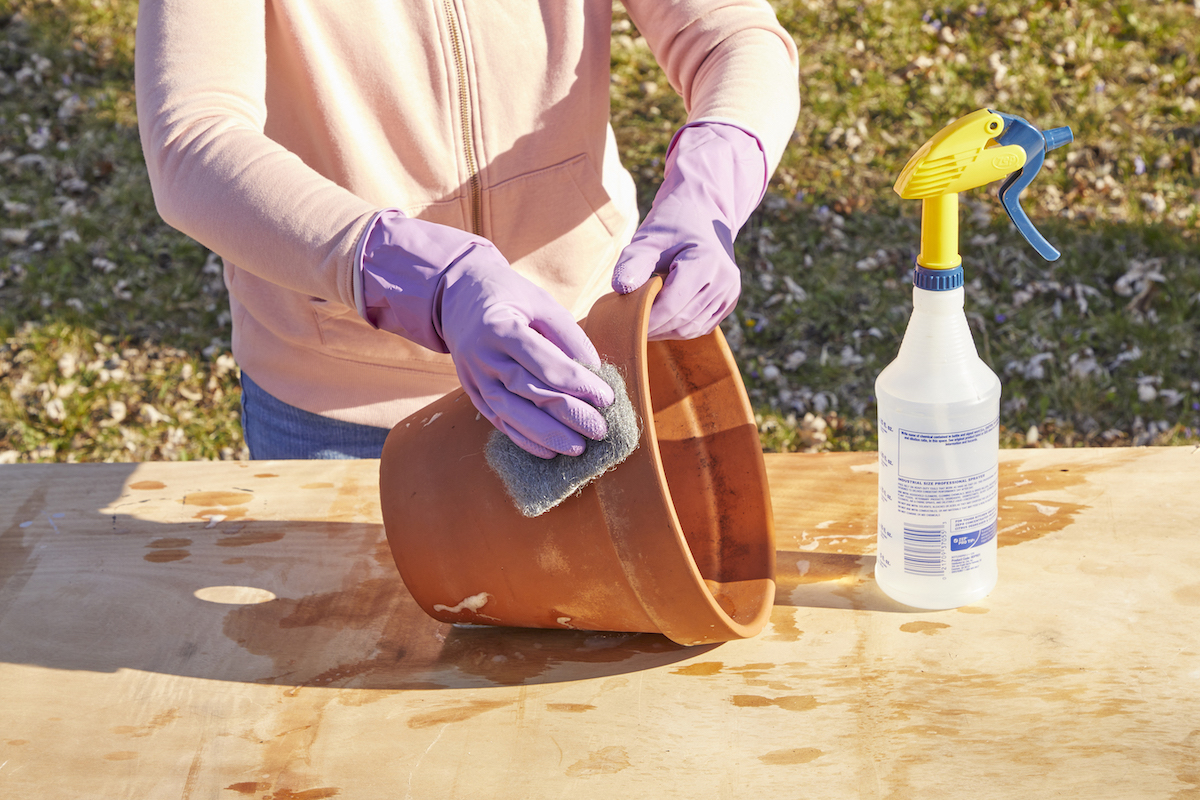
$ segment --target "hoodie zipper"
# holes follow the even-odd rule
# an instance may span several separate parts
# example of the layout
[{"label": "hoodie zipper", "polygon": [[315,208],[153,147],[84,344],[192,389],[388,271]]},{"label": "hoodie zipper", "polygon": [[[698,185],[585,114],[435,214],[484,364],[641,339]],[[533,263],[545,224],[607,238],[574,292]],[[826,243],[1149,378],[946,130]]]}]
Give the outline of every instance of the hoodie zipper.
[{"label": "hoodie zipper", "polygon": [[459,112],[463,151],[468,173],[471,208],[471,231],[478,236],[482,236],[482,189],[473,140],[470,97],[467,80],[467,71],[464,48],[457,16],[452,0],[443,0],[443,7],[449,31],[457,76]]}]

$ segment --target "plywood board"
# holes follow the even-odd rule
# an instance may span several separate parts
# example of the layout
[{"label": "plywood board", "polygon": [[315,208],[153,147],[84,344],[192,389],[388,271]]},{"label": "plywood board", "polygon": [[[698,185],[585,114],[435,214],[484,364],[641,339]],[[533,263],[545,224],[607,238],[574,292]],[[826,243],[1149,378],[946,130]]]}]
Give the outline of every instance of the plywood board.
[{"label": "plywood board", "polygon": [[82,798],[469,798],[714,797],[1010,798],[1014,797],[1163,798],[1200,797],[1200,524],[1200,454],[1189,448],[1126,450],[1027,450],[1002,454],[1000,583],[984,603],[950,612],[917,612],[891,603],[873,584],[875,478],[873,454],[767,456],[778,531],[778,592],[771,624],[755,640],[688,649],[655,635],[449,627],[427,619],[406,594],[386,548],[378,514],[377,461],[0,466],[0,791],[5,797]]}]

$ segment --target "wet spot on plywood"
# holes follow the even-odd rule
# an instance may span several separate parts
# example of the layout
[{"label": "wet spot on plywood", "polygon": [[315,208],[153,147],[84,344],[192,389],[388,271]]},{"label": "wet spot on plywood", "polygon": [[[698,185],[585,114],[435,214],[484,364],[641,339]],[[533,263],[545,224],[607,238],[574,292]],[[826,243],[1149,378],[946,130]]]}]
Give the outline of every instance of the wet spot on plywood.
[{"label": "wet spot on plywood", "polygon": [[147,548],[158,549],[178,549],[190,546],[194,542],[190,539],[186,538],[170,537],[172,538],[162,538],[154,540],[146,545]]},{"label": "wet spot on plywood", "polygon": [[609,746],[593,752],[586,758],[572,764],[566,771],[567,777],[579,777],[604,774],[611,774],[619,772],[631,766],[627,751],[621,746]]},{"label": "wet spot on plywood", "polygon": [[[795,585],[836,579],[837,562],[828,560],[833,555],[861,554],[874,549],[877,514],[877,475],[871,470],[876,463],[874,454],[863,454],[860,464],[851,463],[845,472],[837,471],[838,492],[828,492],[829,471],[814,469],[807,474],[788,473],[789,497],[804,498],[804,503],[781,503],[776,509],[777,518],[783,513],[790,517],[787,528],[795,531],[795,541],[781,540],[781,547],[790,556],[799,555],[809,562],[806,569],[802,564],[793,572],[790,564],[779,563]],[[1108,471],[1137,456],[1134,451],[1107,456],[1102,462],[1063,465],[1001,459],[999,481],[999,547],[1025,543],[1059,531],[1073,523],[1080,512],[1088,508],[1089,490],[1079,491],[1092,475]],[[1064,490],[1070,500],[1062,500]]]},{"label": "wet spot on plywood", "polygon": [[950,628],[949,624],[935,622],[921,621],[916,621],[903,624],[899,627],[901,631],[909,633],[922,633],[930,636],[940,630]]},{"label": "wet spot on plywood", "polygon": [[180,718],[179,709],[173,708],[158,714],[145,724],[136,726],[116,726],[110,730],[114,734],[130,736],[134,738],[140,738],[149,736],[158,730],[165,727]]},{"label": "wet spot on plywood", "polygon": [[248,504],[253,497],[253,493],[242,491],[204,491],[187,494],[182,501],[184,505],[199,506],[232,506]]},{"label": "wet spot on plywood", "polygon": [[795,613],[792,609],[777,607],[772,612],[770,620],[771,640],[792,642],[798,641],[803,633],[798,627]]},{"label": "wet spot on plywood", "polygon": [[989,608],[974,606],[964,606],[957,609],[959,613],[978,615],[989,613]]},{"label": "wet spot on plywood", "polygon": [[735,695],[730,699],[733,705],[740,708],[758,708],[774,706],[789,711],[807,711],[815,708],[818,704],[813,695],[790,695],[773,698],[757,695]]},{"label": "wet spot on plywood", "polygon": [[1127,456],[1115,456],[1099,464],[1076,464],[1067,468],[1057,463],[1034,469],[1020,462],[1001,462],[999,481],[999,525],[997,541],[999,547],[1011,546],[1038,539],[1061,530],[1073,523],[1078,514],[1089,507],[1086,503],[1064,501],[1056,497],[1049,499],[1040,496],[1046,492],[1063,492],[1086,484],[1089,474],[1109,470],[1122,463]]},{"label": "wet spot on plywood", "polygon": [[394,580],[380,578],[365,581],[352,591],[313,594],[291,602],[291,611],[278,622],[280,628],[294,628],[320,626],[338,629],[363,629],[382,619],[393,599]]},{"label": "wet spot on plywood", "polygon": [[235,783],[225,787],[225,790],[232,791],[242,794],[253,794],[270,788],[270,784],[266,783],[250,781]]},{"label": "wet spot on plywood", "polygon": [[147,490],[160,490],[166,488],[165,484],[159,481],[147,480],[129,484],[128,488],[134,490],[146,491]]},{"label": "wet spot on plywood", "polygon": [[723,662],[700,662],[698,663],[690,664],[675,670],[672,670],[672,674],[676,674],[690,676],[710,676],[719,673],[723,667]]},{"label": "wet spot on plywood", "polygon": [[258,473],[253,476],[256,478],[272,478],[279,477],[278,474],[272,473]]},{"label": "wet spot on plywood", "polygon": [[593,710],[597,707],[593,704],[579,703],[550,703],[545,707],[550,711],[573,713],[582,713],[588,711]]},{"label": "wet spot on plywood", "polygon": [[333,787],[318,787],[313,789],[301,790],[279,789],[269,795],[264,795],[264,800],[324,800],[340,795],[340,790]]},{"label": "wet spot on plywood", "polygon": [[187,558],[191,555],[190,551],[181,549],[163,549],[161,550],[153,550],[142,557],[145,561],[153,563],[167,563],[182,560]]},{"label": "wet spot on plywood", "polygon": [[783,766],[797,765],[809,763],[824,755],[824,751],[816,748],[794,748],[773,751],[758,757],[766,765]]},{"label": "wet spot on plywood", "polygon": [[494,700],[472,700],[463,703],[428,712],[417,714],[408,720],[408,727],[413,728],[423,728],[465,721],[485,713],[507,706],[512,705],[514,701]]}]

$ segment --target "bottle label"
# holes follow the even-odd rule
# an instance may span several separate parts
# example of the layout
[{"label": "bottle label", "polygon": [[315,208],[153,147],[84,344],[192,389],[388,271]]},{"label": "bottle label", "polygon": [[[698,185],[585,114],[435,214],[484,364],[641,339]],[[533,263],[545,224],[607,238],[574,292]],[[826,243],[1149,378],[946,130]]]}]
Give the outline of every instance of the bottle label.
[{"label": "bottle label", "polygon": [[885,567],[915,578],[942,578],[975,570],[984,564],[985,546],[994,543],[997,527],[998,465],[998,417],[984,425],[956,432],[934,432],[911,430],[880,418],[880,555]]}]

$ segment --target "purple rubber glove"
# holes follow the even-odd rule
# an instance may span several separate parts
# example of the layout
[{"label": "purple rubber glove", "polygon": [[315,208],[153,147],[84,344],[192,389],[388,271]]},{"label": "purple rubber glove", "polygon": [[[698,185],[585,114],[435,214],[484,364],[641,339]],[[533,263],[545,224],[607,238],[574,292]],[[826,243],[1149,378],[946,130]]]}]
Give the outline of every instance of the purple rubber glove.
[{"label": "purple rubber glove", "polygon": [[669,149],[662,182],[649,213],[617,261],[611,286],[622,295],[641,287],[654,272],[666,273],[663,287],[652,306],[649,323],[649,339],[691,339],[711,332],[734,309],[741,292],[741,276],[734,259],[733,238],[763,197],[767,179],[766,159],[758,138],[731,124],[703,122],[681,128]]},{"label": "purple rubber glove", "polygon": [[406,217],[398,211],[384,211],[370,228],[363,241],[361,265],[363,316],[377,328],[393,332],[430,349],[451,354],[461,383],[477,409],[524,450],[541,457],[582,454],[586,438],[602,439],[608,428],[597,408],[614,402],[612,387],[584,366],[599,367],[597,351],[573,317],[545,291],[517,273],[489,241],[458,229]]}]

